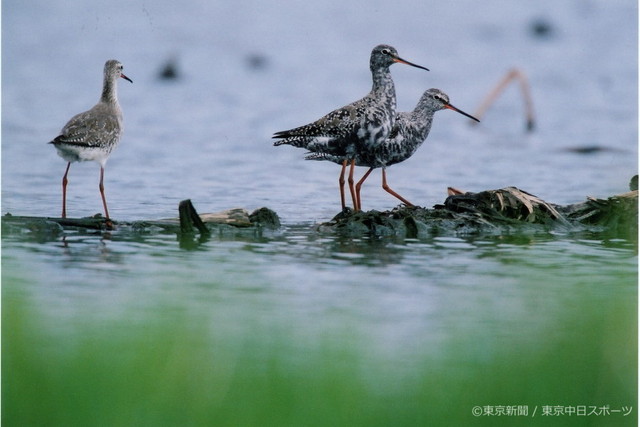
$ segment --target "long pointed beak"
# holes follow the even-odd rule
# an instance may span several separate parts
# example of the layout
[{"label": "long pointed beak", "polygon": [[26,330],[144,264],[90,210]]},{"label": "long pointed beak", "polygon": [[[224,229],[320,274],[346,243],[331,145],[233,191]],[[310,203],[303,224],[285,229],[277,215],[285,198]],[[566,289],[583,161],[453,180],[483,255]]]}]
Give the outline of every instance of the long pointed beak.
[{"label": "long pointed beak", "polygon": [[125,75],[121,73],[121,76],[120,77],[132,83],[133,83],[133,81]]},{"label": "long pointed beak", "polygon": [[399,57],[395,57],[393,58],[394,62],[401,63],[412,66],[418,68],[428,71],[430,71],[428,68],[412,63],[403,59]]},{"label": "long pointed beak", "polygon": [[459,113],[471,119],[476,121],[477,122],[481,122],[476,118],[457,108],[450,104],[448,104],[444,106],[446,107],[444,108],[450,109]]}]

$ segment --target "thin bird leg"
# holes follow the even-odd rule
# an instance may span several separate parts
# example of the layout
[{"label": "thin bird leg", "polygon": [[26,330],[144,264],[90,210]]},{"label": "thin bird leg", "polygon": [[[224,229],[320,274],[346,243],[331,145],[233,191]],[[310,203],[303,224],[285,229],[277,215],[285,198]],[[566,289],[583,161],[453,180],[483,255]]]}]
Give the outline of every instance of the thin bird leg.
[{"label": "thin bird leg", "polygon": [[415,206],[407,200],[402,197],[390,188],[387,183],[386,176],[386,171],[383,167],[382,172],[382,185],[383,189],[395,197],[402,201],[405,205],[410,207]]},{"label": "thin bird leg", "polygon": [[106,198],[105,198],[103,181],[104,175],[104,168],[105,167],[101,166],[100,171],[100,178],[99,187],[103,204],[106,218],[107,220],[110,219],[107,207]]},{"label": "thin bird leg", "polygon": [[532,97],[530,91],[528,82],[525,74],[517,70],[519,77],[520,85],[524,100],[525,104],[525,112],[527,119],[527,131],[532,131],[535,126],[535,116],[533,106]]},{"label": "thin bird leg", "polygon": [[358,182],[356,185],[356,197],[359,209],[360,207],[361,209],[361,200],[360,193],[361,187],[363,183],[368,177],[373,170],[375,168],[371,167],[363,176]]},{"label": "thin bird leg", "polygon": [[346,207],[344,186],[345,182],[344,178],[347,162],[346,158],[342,163],[342,167],[340,176],[339,177],[339,187],[340,191],[341,201],[342,210],[344,211]]},{"label": "thin bird leg", "polygon": [[497,98],[511,81],[516,80],[520,83],[520,87],[525,106],[526,124],[527,131],[532,131],[535,126],[535,116],[532,99],[526,75],[520,70],[515,68],[510,70],[496,86],[487,96],[474,115],[475,117],[480,118],[490,106],[494,103]]},{"label": "thin bird leg", "polygon": [[355,191],[354,186],[354,178],[353,178],[355,167],[355,159],[352,159],[351,161],[349,174],[348,178],[348,182],[350,191],[351,194],[354,207],[354,211],[356,212],[360,210],[360,207],[357,200]]},{"label": "thin bird leg", "polygon": [[70,168],[71,162],[68,162],[62,181],[62,212],[61,216],[62,218],[66,218],[66,189],[68,182],[67,176]]}]

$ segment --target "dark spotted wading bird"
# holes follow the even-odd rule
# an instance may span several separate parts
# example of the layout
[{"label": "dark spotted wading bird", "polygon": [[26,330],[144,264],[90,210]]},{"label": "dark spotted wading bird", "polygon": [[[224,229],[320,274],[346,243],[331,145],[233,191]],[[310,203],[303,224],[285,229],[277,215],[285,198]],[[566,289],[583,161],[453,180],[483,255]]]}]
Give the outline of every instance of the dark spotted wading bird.
[{"label": "dark spotted wading bird", "polygon": [[[430,131],[435,112],[445,109],[453,110],[476,121],[480,121],[450,104],[448,95],[438,89],[428,89],[422,96],[414,110],[410,112],[399,112],[396,117],[395,123],[389,136],[385,142],[376,146],[372,150],[360,151],[352,158],[357,166],[365,166],[370,168],[355,186],[357,210],[361,209],[360,189],[363,183],[375,168],[382,168],[382,188],[408,206],[414,205],[389,187],[386,178],[386,167],[399,163],[411,157],[426,139]],[[305,159],[310,160],[327,160],[336,163],[344,162],[344,157],[323,153],[311,153]]]},{"label": "dark spotted wading bird", "polygon": [[92,108],[71,118],[54,140],[50,142],[57,150],[58,155],[68,162],[62,181],[62,218],[66,218],[66,190],[68,181],[67,176],[72,162],[83,161],[97,161],[100,165],[100,174],[99,187],[106,218],[109,219],[109,215],[104,190],[104,168],[109,155],[118,145],[123,129],[123,115],[117,97],[117,79],[122,78],[132,83],[132,80],[123,74],[123,65],[116,60],[109,60],[105,63],[103,87],[100,101]]},{"label": "dark spotted wading bird", "polygon": [[345,209],[344,180],[346,166],[350,161],[349,185],[355,209],[357,209],[353,177],[355,160],[359,152],[372,149],[385,141],[394,125],[396,104],[395,88],[389,69],[393,63],[402,63],[426,70],[428,69],[400,58],[395,48],[387,45],[378,45],[372,50],[370,62],[373,84],[371,92],[362,99],[331,112],[315,122],[289,130],[276,132],[272,138],[279,139],[274,145],[288,144],[297,147],[305,148],[312,152],[322,153],[340,158],[342,168],[339,179],[342,209]]}]

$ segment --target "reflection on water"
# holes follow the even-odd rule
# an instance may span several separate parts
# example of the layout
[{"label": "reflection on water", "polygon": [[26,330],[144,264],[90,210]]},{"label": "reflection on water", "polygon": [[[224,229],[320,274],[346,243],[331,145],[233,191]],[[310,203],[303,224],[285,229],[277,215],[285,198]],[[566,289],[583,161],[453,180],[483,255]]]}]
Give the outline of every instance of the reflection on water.
[{"label": "reflection on water", "polygon": [[[544,302],[548,315],[555,310],[566,310],[555,298],[568,299],[577,292],[594,301],[635,293],[637,251],[635,242],[624,239],[604,239],[596,233],[583,232],[559,236],[548,233],[410,239],[369,237],[347,238],[318,232],[309,224],[287,227],[277,231],[245,231],[217,233],[187,249],[174,233],[133,233],[125,232],[65,233],[46,242],[23,235],[7,234],[3,237],[3,275],[8,284],[4,289],[8,300],[16,290],[11,284],[11,277],[24,277],[29,282],[18,290],[42,302],[42,309],[56,311],[63,305],[68,313],[93,312],[116,316],[122,307],[112,305],[114,300],[124,300],[128,306],[150,309],[160,300],[168,299],[196,312],[214,307],[236,319],[239,313],[252,313],[257,303],[265,319],[276,318],[282,310],[295,318],[299,328],[313,327],[321,313],[341,313],[337,318],[375,335],[382,334],[383,343],[412,340],[410,331],[423,330],[426,325],[440,332],[447,324],[465,319],[465,327],[474,328],[491,316],[491,306],[500,310],[509,322],[539,322],[535,301]],[[252,297],[245,301],[246,291],[252,289]],[[492,328],[504,329],[499,323]]]}]

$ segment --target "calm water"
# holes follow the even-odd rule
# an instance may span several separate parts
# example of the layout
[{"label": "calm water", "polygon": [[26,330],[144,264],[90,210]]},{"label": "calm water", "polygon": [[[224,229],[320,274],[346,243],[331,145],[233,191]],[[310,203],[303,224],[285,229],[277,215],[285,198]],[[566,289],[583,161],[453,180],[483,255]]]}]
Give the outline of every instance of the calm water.
[{"label": "calm water", "polygon": [[[636,301],[637,251],[635,242],[596,233],[560,231],[517,236],[439,236],[424,240],[345,238],[314,232],[313,224],[330,219],[339,209],[336,164],[303,161],[303,150],[272,146],[271,133],[311,121],[367,93],[371,83],[367,65],[371,48],[378,43],[392,43],[404,58],[430,68],[430,72],[394,65],[399,110],[411,110],[425,89],[436,86],[449,94],[453,104],[472,114],[487,93],[512,66],[522,69],[530,80],[537,117],[536,132],[525,135],[522,99],[513,85],[475,128],[451,111],[439,112],[427,143],[410,160],[389,170],[390,185],[413,203],[428,206],[444,201],[447,185],[474,192],[513,184],[550,202],[565,204],[627,191],[628,179],[637,172],[637,3],[632,1],[434,2],[333,1],[323,2],[177,2],[111,1],[2,1],[2,214],[59,216],[63,162],[47,144],[72,115],[92,106],[99,96],[103,61],[117,57],[135,83],[119,82],[126,129],[121,145],[106,166],[106,189],[111,215],[118,220],[155,219],[176,216],[178,201],[190,197],[200,212],[267,206],[278,213],[285,226],[276,232],[215,235],[194,251],[184,251],[171,234],[77,233],[36,241],[28,236],[3,236],[2,255],[4,302],[22,295],[54,321],[57,333],[74,335],[69,325],[81,318],[116,318],[123,312],[157,313],[159,300],[188,311],[203,312],[229,333],[258,325],[288,326],[294,334],[310,337],[330,335],[346,326],[395,361],[426,353],[438,354],[439,344],[461,335],[474,337],[465,364],[492,356],[498,339],[525,336],[530,345],[570,325],[558,326],[558,319],[577,319],[601,305]],[[83,216],[101,212],[96,163],[71,167],[68,204],[70,216]],[[390,210],[397,202],[379,188],[380,172],[373,174],[363,192],[364,209]],[[156,77],[165,60],[176,57],[181,78],[167,83]],[[567,152],[568,147],[597,145],[608,149],[588,156]],[[533,35],[535,23],[547,23],[551,30],[544,36]]]}]

